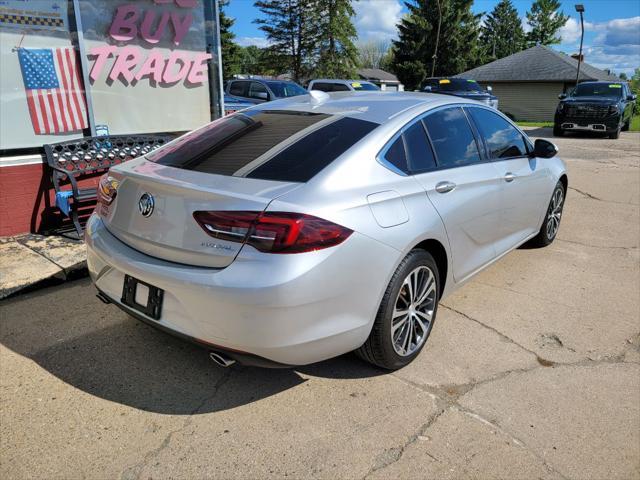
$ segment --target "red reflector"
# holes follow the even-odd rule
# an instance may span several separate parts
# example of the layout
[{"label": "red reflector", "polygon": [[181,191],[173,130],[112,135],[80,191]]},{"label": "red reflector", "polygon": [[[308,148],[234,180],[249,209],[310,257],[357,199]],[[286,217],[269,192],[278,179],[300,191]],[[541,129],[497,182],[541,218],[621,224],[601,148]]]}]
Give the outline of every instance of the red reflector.
[{"label": "red reflector", "polygon": [[326,248],[340,244],[350,236],[354,231],[320,218],[300,213],[278,212],[217,211],[213,212],[194,211],[194,218],[208,235],[213,237],[235,242],[247,243],[262,252],[277,253],[302,253]]}]

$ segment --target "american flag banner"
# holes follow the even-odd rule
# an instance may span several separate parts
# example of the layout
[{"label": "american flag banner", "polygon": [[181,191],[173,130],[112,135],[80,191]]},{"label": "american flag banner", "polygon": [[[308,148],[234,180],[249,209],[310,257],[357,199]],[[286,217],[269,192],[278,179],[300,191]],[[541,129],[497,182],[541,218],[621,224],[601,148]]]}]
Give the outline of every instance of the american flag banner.
[{"label": "american flag banner", "polygon": [[80,79],[80,73],[76,54],[73,48],[38,49],[19,48],[18,53],[19,61],[26,92],[28,107],[35,134],[42,135],[78,131],[88,127],[84,89]]}]

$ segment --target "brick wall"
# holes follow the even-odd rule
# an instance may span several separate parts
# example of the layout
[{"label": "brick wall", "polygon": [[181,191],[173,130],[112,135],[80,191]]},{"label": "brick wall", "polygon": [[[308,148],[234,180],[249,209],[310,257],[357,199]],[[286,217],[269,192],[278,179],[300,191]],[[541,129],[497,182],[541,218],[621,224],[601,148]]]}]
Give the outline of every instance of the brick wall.
[{"label": "brick wall", "polygon": [[[11,166],[0,166],[0,236],[7,236],[30,232],[42,232],[68,224],[68,220],[62,216],[55,206],[55,195],[46,163]],[[97,186],[98,177],[83,179],[80,183],[81,187]]]}]

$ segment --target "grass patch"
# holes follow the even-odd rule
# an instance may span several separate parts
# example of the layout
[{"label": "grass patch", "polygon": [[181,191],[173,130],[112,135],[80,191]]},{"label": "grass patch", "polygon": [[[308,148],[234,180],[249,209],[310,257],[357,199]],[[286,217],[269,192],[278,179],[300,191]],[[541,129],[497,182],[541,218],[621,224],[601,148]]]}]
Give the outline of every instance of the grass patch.
[{"label": "grass patch", "polygon": [[533,122],[519,121],[518,120],[517,125],[521,126],[532,127],[553,127],[553,122]]},{"label": "grass patch", "polygon": [[630,126],[630,131],[632,131],[636,132],[640,131],[640,115],[635,115],[632,119]]}]

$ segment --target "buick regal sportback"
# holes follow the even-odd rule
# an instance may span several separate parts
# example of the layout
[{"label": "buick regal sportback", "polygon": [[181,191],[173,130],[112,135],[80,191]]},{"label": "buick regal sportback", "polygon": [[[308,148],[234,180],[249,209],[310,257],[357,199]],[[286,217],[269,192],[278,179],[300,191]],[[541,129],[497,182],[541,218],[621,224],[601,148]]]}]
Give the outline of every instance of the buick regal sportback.
[{"label": "buick regal sportback", "polygon": [[331,94],[315,91],[307,95],[256,106],[225,117],[178,138],[146,156],[118,165],[100,180],[99,205],[86,227],[89,272],[102,300],[113,303],[140,320],[206,347],[219,364],[241,363],[268,366],[289,366],[313,363],[354,350],[364,359],[385,369],[397,369],[411,362],[425,345],[436,319],[438,302],[492,262],[527,241],[540,247],[550,244],[558,233],[567,186],[566,168],[553,144],[541,138],[534,143],[501,113],[478,102],[427,93],[348,92]]}]

